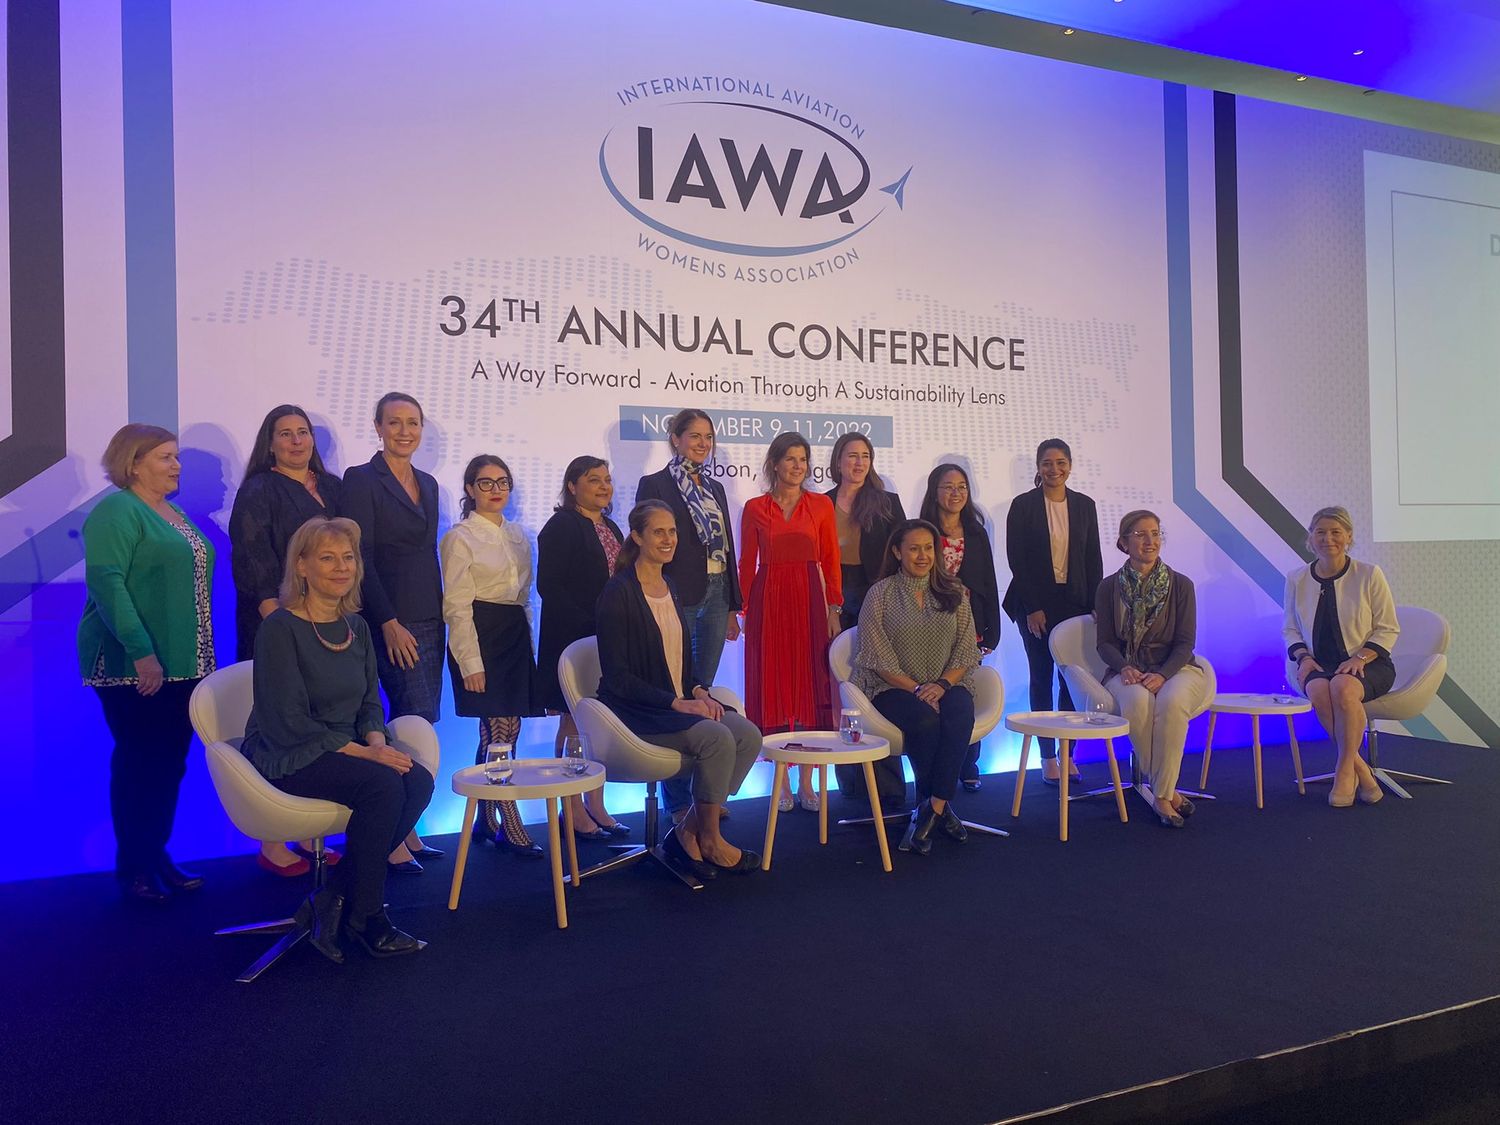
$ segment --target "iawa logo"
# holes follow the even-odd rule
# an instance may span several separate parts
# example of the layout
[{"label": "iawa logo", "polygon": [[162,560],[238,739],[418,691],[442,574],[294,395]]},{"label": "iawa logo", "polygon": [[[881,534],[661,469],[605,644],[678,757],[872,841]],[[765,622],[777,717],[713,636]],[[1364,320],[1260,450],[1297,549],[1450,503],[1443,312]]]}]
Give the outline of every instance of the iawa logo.
[{"label": "iawa logo", "polygon": [[[860,259],[854,240],[889,209],[903,210],[910,168],[877,190],[869,161],[860,148],[866,128],[846,112],[800,92],[728,79],[661,79],[640,83],[617,94],[632,112],[606,134],[599,148],[599,169],[605,187],[620,206],[645,228],[637,234],[637,248],[660,262],[691,271],[759,284],[807,280],[842,271]],[[706,88],[721,97],[701,97]]]}]

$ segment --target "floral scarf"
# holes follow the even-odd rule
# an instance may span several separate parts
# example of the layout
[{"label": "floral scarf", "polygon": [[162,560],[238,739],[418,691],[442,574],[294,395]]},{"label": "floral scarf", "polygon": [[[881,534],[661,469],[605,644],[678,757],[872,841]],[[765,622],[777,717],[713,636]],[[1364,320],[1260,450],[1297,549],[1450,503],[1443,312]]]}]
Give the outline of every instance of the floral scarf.
[{"label": "floral scarf", "polygon": [[1123,607],[1125,620],[1124,638],[1127,644],[1125,655],[1128,660],[1133,660],[1146,633],[1165,605],[1170,590],[1172,573],[1165,563],[1159,560],[1144,576],[1128,564],[1119,571],[1119,596]]}]

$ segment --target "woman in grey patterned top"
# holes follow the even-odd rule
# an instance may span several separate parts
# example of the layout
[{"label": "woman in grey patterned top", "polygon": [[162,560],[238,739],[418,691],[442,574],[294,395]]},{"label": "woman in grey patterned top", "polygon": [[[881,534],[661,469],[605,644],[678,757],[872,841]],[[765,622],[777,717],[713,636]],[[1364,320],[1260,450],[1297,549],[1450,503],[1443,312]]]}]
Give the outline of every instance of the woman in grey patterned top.
[{"label": "woman in grey patterned top", "polygon": [[925,520],[908,520],[897,526],[889,541],[882,579],[871,587],[862,606],[852,680],[871,699],[875,708],[902,731],[904,750],[913,765],[919,802],[899,849],[928,855],[934,827],[962,843],[968,834],[951,803],[975,723],[971,678],[981,659],[967,590],[937,563],[938,530]]}]

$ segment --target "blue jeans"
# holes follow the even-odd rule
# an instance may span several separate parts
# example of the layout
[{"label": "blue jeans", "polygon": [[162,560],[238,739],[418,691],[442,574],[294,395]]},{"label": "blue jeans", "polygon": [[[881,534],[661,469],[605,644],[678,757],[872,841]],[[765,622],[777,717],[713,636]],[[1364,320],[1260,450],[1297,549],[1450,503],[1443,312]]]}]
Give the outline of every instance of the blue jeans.
[{"label": "blue jeans", "polygon": [[[706,685],[713,685],[725,644],[730,609],[727,601],[728,572],[707,575],[707,585],[703,601],[682,607],[688,623],[694,675]],[[684,810],[692,803],[690,778],[679,778],[666,781],[662,786],[663,804],[669,813]]]}]

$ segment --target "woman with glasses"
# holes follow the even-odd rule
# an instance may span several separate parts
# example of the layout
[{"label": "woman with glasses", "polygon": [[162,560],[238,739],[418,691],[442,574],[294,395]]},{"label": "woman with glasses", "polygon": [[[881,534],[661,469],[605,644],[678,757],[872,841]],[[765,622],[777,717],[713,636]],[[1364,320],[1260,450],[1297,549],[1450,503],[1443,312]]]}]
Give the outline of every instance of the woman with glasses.
[{"label": "woman with glasses", "polygon": [[[1006,550],[1012,577],[1001,608],[1019,627],[1030,670],[1030,705],[1033,710],[1052,710],[1056,680],[1056,708],[1069,711],[1074,707],[1066,682],[1056,670],[1049,649],[1049,632],[1063,620],[1092,613],[1103,570],[1095,502],[1089,497],[1065,487],[1073,464],[1068,443],[1053,437],[1042,442],[1037,449],[1035,487],[1013,499],[1006,519]],[[1044,783],[1059,785],[1058,762],[1054,739],[1040,738]]]},{"label": "woman with glasses", "polygon": [[[461,518],[444,536],[439,545],[444,581],[443,612],[448,632],[448,664],[457,714],[479,719],[478,764],[491,743],[517,743],[523,717],[541,714],[537,701],[529,606],[532,577],[531,545],[523,529],[503,515],[513,493],[513,476],[502,458],[487,454],[474,457],[465,468]],[[528,837],[514,801],[481,802],[484,818],[475,831],[520,857],[540,857],[541,849]]]},{"label": "woman with glasses", "polygon": [[1309,566],[1300,566],[1286,576],[1283,634],[1289,660],[1295,664],[1297,682],[1339,749],[1329,804],[1338,807],[1350,807],[1356,799],[1369,805],[1383,798],[1381,787],[1359,752],[1367,722],[1365,703],[1387,693],[1394,684],[1395,670],[1390,653],[1400,632],[1393,597],[1381,567],[1352,559],[1347,552],[1354,542],[1354,527],[1348,510],[1336,505],[1318,510],[1308,526],[1307,545],[1316,557]]},{"label": "woman with glasses", "polygon": [[[938,465],[929,475],[920,517],[939,529],[939,563],[945,573],[954,577],[969,591],[971,608],[981,658],[998,648],[1000,633],[1000,603],[992,546],[982,518],[973,502],[973,493],[965,470],[955,463]],[[982,786],[978,768],[980,743],[969,745],[961,774],[961,781],[966,791],[977,792]]]},{"label": "woman with glasses", "polygon": [[1107,666],[1105,684],[1130,726],[1131,743],[1137,762],[1149,779],[1158,819],[1163,826],[1182,828],[1195,805],[1176,791],[1189,718],[1202,702],[1208,683],[1194,659],[1196,608],[1194,587],[1190,579],[1170,569],[1160,556],[1164,537],[1157,514],[1147,510],[1127,512],[1120,525],[1116,547],[1128,556],[1125,566],[1098,586],[1095,609],[1098,651]]}]

